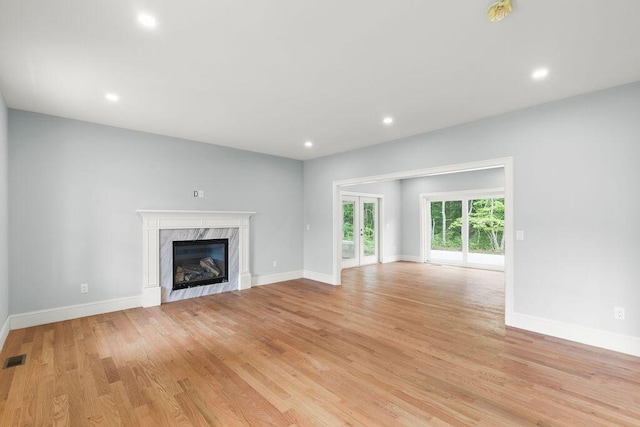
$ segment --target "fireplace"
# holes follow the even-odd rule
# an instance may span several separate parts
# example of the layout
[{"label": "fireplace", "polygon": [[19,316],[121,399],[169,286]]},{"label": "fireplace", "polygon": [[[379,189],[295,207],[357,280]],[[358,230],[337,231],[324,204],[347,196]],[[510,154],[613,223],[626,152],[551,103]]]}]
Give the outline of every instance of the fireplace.
[{"label": "fireplace", "polygon": [[225,283],[229,281],[228,269],[229,261],[229,239],[223,239],[192,240],[184,241],[173,241],[173,290],[177,290],[220,283]]},{"label": "fireplace", "polygon": [[[138,210],[138,214],[142,217],[143,257],[143,285],[142,304],[144,308],[180,300],[231,291],[249,289],[252,282],[250,267],[250,218],[255,212],[180,211]],[[174,290],[173,241],[198,241],[211,239],[228,239],[228,262],[226,270],[227,282]]]}]

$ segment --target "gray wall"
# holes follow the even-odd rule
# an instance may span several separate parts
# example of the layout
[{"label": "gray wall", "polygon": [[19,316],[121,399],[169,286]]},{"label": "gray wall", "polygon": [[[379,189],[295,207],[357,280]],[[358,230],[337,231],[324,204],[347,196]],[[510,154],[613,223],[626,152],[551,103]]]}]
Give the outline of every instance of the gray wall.
[{"label": "gray wall", "polygon": [[504,168],[497,168],[484,170],[456,173],[402,180],[402,196],[401,200],[402,206],[402,254],[410,256],[420,256],[420,193],[428,193],[447,192],[504,187]]},{"label": "gray wall", "polygon": [[[251,220],[251,271],[255,276],[302,270],[302,162],[222,147],[9,109],[9,179],[11,187],[9,202],[10,235],[10,313],[18,313],[129,296],[140,295],[142,284],[142,224],[136,209],[256,211]],[[80,283],[89,283],[89,294],[79,294]],[[205,190],[205,199],[194,199],[192,191]],[[274,260],[278,262],[278,268],[271,267]]]},{"label": "gray wall", "polygon": [[[505,157],[514,157],[514,205],[515,229],[525,231],[525,241],[515,242],[514,286],[515,312],[640,337],[640,228],[636,225],[640,211],[640,198],[636,197],[640,180],[640,83],[627,85],[371,147],[304,162],[304,221],[312,227],[305,233],[304,256],[306,270],[327,274],[332,274],[332,181]],[[613,319],[613,306],[626,307],[627,320],[623,322]]]},{"label": "gray wall", "polygon": [[9,305],[8,307],[9,295],[8,256],[8,158],[7,153],[8,149],[7,124],[7,108],[2,94],[0,91],[0,329],[2,328],[9,314]]},{"label": "gray wall", "polygon": [[383,254],[384,258],[390,258],[401,254],[402,215],[401,182],[398,180],[393,181],[387,181],[369,184],[345,186],[341,189],[344,191],[384,195],[384,224],[379,224],[383,229],[384,236],[383,243]]}]

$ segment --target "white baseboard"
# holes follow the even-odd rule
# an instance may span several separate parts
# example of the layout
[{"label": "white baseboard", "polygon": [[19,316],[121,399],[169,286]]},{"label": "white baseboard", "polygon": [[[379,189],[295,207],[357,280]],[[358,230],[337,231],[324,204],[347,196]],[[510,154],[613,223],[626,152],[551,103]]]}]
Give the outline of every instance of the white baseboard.
[{"label": "white baseboard", "polygon": [[11,324],[10,317],[7,317],[0,331],[0,351],[2,351],[4,344],[9,333],[11,328],[10,327]]},{"label": "white baseboard", "polygon": [[335,282],[332,275],[314,272],[315,271],[304,270],[304,278],[336,286],[340,284]]},{"label": "white baseboard", "polygon": [[385,256],[382,261],[382,263],[390,263],[399,261],[403,258],[402,257],[401,255],[392,255],[390,256]]},{"label": "white baseboard", "polygon": [[422,261],[420,258],[420,256],[406,255],[400,255],[399,257],[400,259],[398,260],[409,262],[422,263]]},{"label": "white baseboard", "polygon": [[251,283],[252,287],[255,286],[261,286],[281,282],[291,280],[299,279],[303,277],[303,273],[303,270],[294,271],[268,275],[256,276],[252,277]]},{"label": "white baseboard", "polygon": [[154,287],[144,287],[142,291],[141,300],[141,305],[146,308],[161,305],[161,286],[156,286]]},{"label": "white baseboard", "polygon": [[239,285],[238,290],[246,290],[251,288],[252,286],[252,278],[251,274],[247,272],[248,273],[240,273],[239,276]]},{"label": "white baseboard", "polygon": [[72,319],[134,308],[142,306],[141,296],[129,297],[76,305],[16,314],[9,316],[11,328],[11,330],[18,329]]},{"label": "white baseboard", "polygon": [[580,343],[640,357],[640,337],[629,336],[585,327],[542,318],[534,316],[518,313],[513,313],[512,322],[509,326],[546,335],[564,339]]}]

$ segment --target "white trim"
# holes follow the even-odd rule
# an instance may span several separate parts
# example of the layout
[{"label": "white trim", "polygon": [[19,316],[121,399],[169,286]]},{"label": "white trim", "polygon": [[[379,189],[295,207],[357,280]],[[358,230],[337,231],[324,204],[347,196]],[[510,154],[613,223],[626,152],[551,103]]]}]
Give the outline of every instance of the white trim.
[{"label": "white trim", "polygon": [[515,206],[514,201],[514,175],[513,158],[508,158],[503,162],[504,172],[504,196],[505,214],[504,225],[505,247],[505,264],[504,268],[505,276],[505,325],[511,325],[514,309],[514,295],[515,281],[514,277],[515,255],[514,242],[515,244],[514,219]]},{"label": "white trim", "polygon": [[[169,219],[177,217],[182,217],[187,216],[193,218],[199,218],[207,216],[228,217],[226,218],[239,217],[237,216],[243,217],[247,215],[251,216],[257,212],[233,211],[212,211],[190,210],[147,210],[143,209],[135,211],[142,217],[149,216],[162,216]],[[178,226],[178,228],[194,228],[190,226],[182,227]]]},{"label": "white trim", "polygon": [[385,195],[373,193],[357,192],[345,191],[341,191],[341,194],[344,196],[364,197],[373,198],[383,198],[384,196]]},{"label": "white trim", "polygon": [[141,301],[142,307],[146,308],[161,305],[161,287],[157,287],[146,287],[142,289]]},{"label": "white trim", "polygon": [[251,288],[252,286],[252,276],[250,273],[246,272],[245,273],[241,273],[239,274],[238,285],[238,290],[246,290]]},{"label": "white trim", "polygon": [[19,329],[34,326],[84,317],[140,307],[142,306],[142,301],[141,296],[135,296],[95,302],[36,311],[11,315],[10,318],[11,330]]},{"label": "white trim", "polygon": [[418,263],[422,263],[422,261],[420,257],[419,256],[407,255],[403,255],[405,254],[399,256],[401,261]]},{"label": "white trim", "polygon": [[[332,210],[333,214],[332,227],[332,277],[330,282],[341,284],[342,256],[342,202],[341,185],[334,181],[332,184]],[[319,273],[307,272],[305,269],[305,278],[313,279],[306,274],[321,274]]]},{"label": "white trim", "polygon": [[335,286],[340,285],[340,281],[335,281],[331,275],[315,272],[314,271],[304,270],[303,277],[306,279],[312,280]]},{"label": "white trim", "polygon": [[478,189],[454,191],[423,193],[418,194],[420,197],[424,197],[430,200],[443,201],[459,200],[463,198],[484,197],[501,197],[504,192],[504,187],[493,187],[495,188]]},{"label": "white trim", "polygon": [[6,339],[7,338],[11,328],[11,318],[9,315],[5,321],[0,332],[0,352],[3,350]]},{"label": "white trim", "polygon": [[419,207],[420,211],[419,216],[420,220],[419,227],[419,233],[420,245],[419,250],[420,254],[419,256],[422,263],[431,257],[430,249],[430,244],[428,249],[427,246],[423,240],[427,233],[426,225],[430,222],[430,215],[428,207],[428,202],[426,198],[420,195],[419,200]]},{"label": "white trim", "polygon": [[399,261],[402,259],[402,255],[388,255],[390,256],[385,256],[382,261],[382,263],[391,263]]},{"label": "white trim", "polygon": [[302,269],[297,271],[293,271],[273,274],[271,275],[253,276],[251,280],[252,286],[261,286],[281,282],[303,278],[304,276]]},{"label": "white trim", "polygon": [[640,357],[640,337],[629,336],[557,321],[519,313],[513,313],[511,326],[517,328],[563,339],[631,355]]}]

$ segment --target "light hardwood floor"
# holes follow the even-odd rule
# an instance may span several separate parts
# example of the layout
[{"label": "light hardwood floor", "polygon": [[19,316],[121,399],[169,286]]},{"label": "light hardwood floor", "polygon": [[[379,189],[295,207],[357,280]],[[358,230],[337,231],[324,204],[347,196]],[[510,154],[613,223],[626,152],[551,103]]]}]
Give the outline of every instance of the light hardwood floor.
[{"label": "light hardwood floor", "polygon": [[10,332],[1,358],[26,352],[26,365],[0,371],[0,425],[278,425],[363,425],[367,426],[472,425],[640,425],[640,359],[505,327],[503,320],[503,273],[408,263],[393,263],[344,270],[342,287],[332,287],[305,279],[167,304],[157,308],[128,310]]}]

